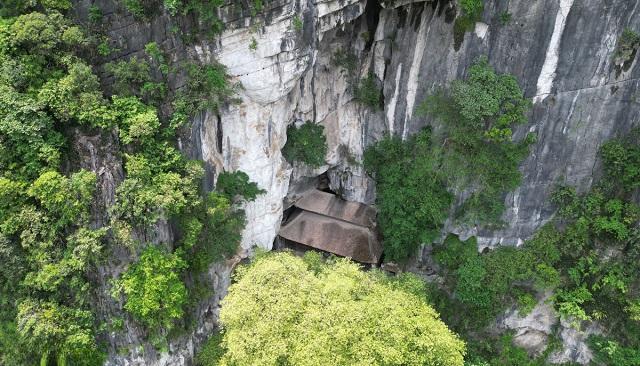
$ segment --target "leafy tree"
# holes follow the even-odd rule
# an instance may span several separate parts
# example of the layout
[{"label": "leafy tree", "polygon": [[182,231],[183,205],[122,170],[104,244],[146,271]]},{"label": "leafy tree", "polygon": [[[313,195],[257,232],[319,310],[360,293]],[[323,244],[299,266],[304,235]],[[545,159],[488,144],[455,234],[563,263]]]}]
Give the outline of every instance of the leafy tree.
[{"label": "leafy tree", "polygon": [[236,197],[239,196],[249,201],[253,201],[257,196],[266,192],[264,189],[260,189],[255,182],[250,182],[247,174],[241,171],[237,171],[232,173],[228,172],[222,172],[217,179],[216,189],[226,195],[232,200]]},{"label": "leafy tree", "polygon": [[184,124],[189,116],[193,115],[202,111],[209,109],[216,111],[221,107],[223,103],[229,101],[236,91],[237,86],[230,83],[224,66],[220,64],[202,65],[191,63],[184,67],[187,73],[188,81],[184,89],[178,93],[173,103],[174,113],[169,124],[172,128],[176,128]]},{"label": "leafy tree", "polygon": [[120,279],[115,284],[113,293],[117,298],[122,292],[125,296],[125,309],[141,322],[153,329],[163,328],[168,329],[172,328],[174,320],[182,318],[184,311],[183,307],[187,300],[187,290],[180,278],[180,272],[186,268],[186,263],[178,255],[167,252],[154,246],[149,246],[142,252],[139,261],[130,266]]},{"label": "leafy tree", "polygon": [[318,167],[324,164],[327,151],[327,144],[323,126],[309,121],[307,121],[299,127],[289,126],[287,130],[287,142],[283,148],[282,153],[286,160],[290,162],[297,161],[302,162],[312,167]]},{"label": "leafy tree", "polygon": [[142,143],[153,143],[153,139],[160,127],[160,121],[155,108],[148,106],[143,103],[136,97],[123,97],[113,96],[113,105],[119,118],[118,125],[120,140],[125,144],[131,144],[135,142]]},{"label": "leafy tree", "polygon": [[452,197],[446,190],[444,182],[437,173],[438,156],[432,154],[431,131],[426,129],[404,142],[398,137],[388,136],[365,151],[364,166],[376,178],[377,190],[376,203],[378,207],[378,224],[383,235],[385,254],[389,260],[402,262],[414,254],[422,243],[429,243],[436,238],[447,216]]},{"label": "leafy tree", "polygon": [[12,88],[0,83],[0,167],[3,176],[21,179],[34,179],[43,172],[50,169],[56,169],[60,163],[61,157],[61,149],[64,142],[63,135],[53,129],[54,121],[33,98],[17,92]]},{"label": "leafy tree", "polygon": [[27,341],[29,346],[41,354],[41,364],[46,364],[48,359],[52,358],[57,359],[57,365],[65,365],[67,360],[79,365],[92,365],[99,364],[103,356],[98,350],[93,333],[93,318],[90,312],[67,307],[51,302],[44,302],[28,299],[20,304],[18,308],[18,330],[23,339]]},{"label": "leafy tree", "polygon": [[88,211],[87,209],[92,199],[95,190],[96,178],[95,174],[82,170],[68,178],[55,171],[46,172],[40,175],[27,190],[27,193],[38,201],[43,208],[47,210],[49,214],[54,215],[58,218],[58,224],[63,226],[78,221],[82,221],[87,219]]},{"label": "leafy tree", "polygon": [[195,184],[202,175],[203,171],[201,166],[195,162],[187,164],[185,175],[175,171],[165,171],[144,155],[138,154],[134,155],[126,155],[125,169],[128,175],[116,190],[116,202],[112,208],[115,218],[124,220],[132,224],[144,227],[153,224],[160,218],[179,214],[186,208],[196,202],[198,192]]},{"label": "leafy tree", "polygon": [[183,247],[188,250],[191,255],[187,256],[191,270],[197,273],[205,271],[212,262],[233,256],[236,252],[242,237],[242,232],[246,222],[244,212],[233,208],[229,197],[214,191],[209,193],[200,205],[193,210],[194,215],[185,220],[184,226]]},{"label": "leafy tree", "polygon": [[257,258],[251,265],[238,269],[236,279],[223,303],[220,318],[224,331],[222,346],[227,349],[219,364],[247,364],[276,365],[285,363],[299,365],[370,365],[374,364],[397,365],[463,365],[464,345],[438,318],[438,314],[421,297],[406,289],[414,285],[403,286],[379,273],[362,271],[359,266],[345,259],[338,259],[324,265],[313,259],[311,265],[289,253],[278,253]]},{"label": "leafy tree", "polygon": [[503,194],[519,185],[521,178],[518,166],[528,153],[528,147],[534,140],[532,134],[520,142],[512,141],[513,128],[527,121],[525,114],[531,104],[524,96],[514,77],[506,74],[497,74],[489,64],[487,59],[482,57],[469,68],[467,78],[454,81],[449,90],[428,97],[418,108],[419,113],[433,116],[444,123],[441,141],[443,148],[441,170],[449,185],[462,189],[474,188],[471,195],[465,201],[460,214],[465,221],[487,224],[499,222],[504,209]]}]

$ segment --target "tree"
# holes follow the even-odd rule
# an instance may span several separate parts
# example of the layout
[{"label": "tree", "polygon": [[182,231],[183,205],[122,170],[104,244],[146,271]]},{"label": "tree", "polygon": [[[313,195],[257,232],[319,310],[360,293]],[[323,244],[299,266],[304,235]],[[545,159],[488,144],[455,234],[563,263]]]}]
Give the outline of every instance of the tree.
[{"label": "tree", "polygon": [[187,290],[180,277],[180,272],[186,267],[186,263],[176,253],[169,253],[154,246],[149,246],[143,252],[138,262],[130,266],[114,287],[113,295],[118,296],[123,292],[126,296],[125,309],[140,321],[153,329],[163,327],[168,329],[172,328],[174,320],[182,317],[184,311],[183,307],[187,300]]},{"label": "tree", "polygon": [[263,189],[258,188],[257,183],[250,181],[248,175],[242,171],[238,171],[234,172],[222,172],[217,179],[216,189],[228,196],[231,201],[238,196],[249,201],[255,200],[257,196],[267,192]]},{"label": "tree", "polygon": [[56,356],[59,365],[65,365],[67,360],[72,360],[74,365],[98,365],[102,356],[98,350],[92,329],[93,323],[93,315],[88,311],[71,308],[52,302],[44,302],[31,299],[27,299],[18,306],[18,331],[31,349],[41,353],[44,364],[51,357]]},{"label": "tree", "polygon": [[324,263],[315,252],[302,259],[287,252],[260,256],[251,265],[239,268],[236,275],[236,283],[229,288],[229,293],[223,302],[220,318],[224,332],[222,346],[227,350],[220,361],[222,365],[282,365],[462,365],[466,346],[439,319],[439,315],[429,306],[416,288],[421,282],[411,275],[392,279],[380,272],[365,272],[356,264],[346,259],[337,259]]},{"label": "tree", "polygon": [[300,161],[314,168],[319,167],[324,164],[327,151],[327,144],[323,126],[307,121],[299,127],[291,126],[287,129],[287,142],[283,148],[282,153],[286,160],[290,162],[296,161]]}]

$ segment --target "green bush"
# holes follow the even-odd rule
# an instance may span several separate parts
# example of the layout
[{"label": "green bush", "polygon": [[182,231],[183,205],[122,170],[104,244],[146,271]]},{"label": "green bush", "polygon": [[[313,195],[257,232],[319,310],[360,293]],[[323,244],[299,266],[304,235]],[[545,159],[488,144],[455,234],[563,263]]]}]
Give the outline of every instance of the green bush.
[{"label": "green bush", "polygon": [[484,8],[484,0],[460,0],[460,4],[462,12],[456,19],[454,25],[454,48],[458,50],[464,38],[465,33],[473,31],[475,28],[475,23],[481,20],[482,15]]},{"label": "green bush", "polygon": [[230,84],[227,76],[225,67],[220,64],[205,65],[191,64],[185,66],[187,73],[188,80],[184,89],[179,92],[173,102],[174,112],[170,121],[170,129],[175,129],[186,123],[189,117],[208,109],[216,111],[226,102],[230,101],[236,90],[236,86]]},{"label": "green bush", "polygon": [[469,68],[467,77],[463,80],[457,80],[452,83],[450,89],[430,96],[418,107],[418,113],[433,116],[444,123],[441,140],[444,147],[441,169],[449,184],[460,190],[475,187],[459,213],[463,220],[475,223],[493,224],[498,223],[504,209],[503,194],[519,185],[521,177],[518,167],[527,154],[529,145],[534,141],[530,136],[520,142],[511,141],[514,127],[526,122],[526,113],[531,104],[524,96],[514,76],[496,73],[485,58],[481,58]]},{"label": "green bush", "polygon": [[[244,224],[244,216],[222,195],[202,197],[199,190],[202,167],[185,159],[175,146],[175,126],[169,125],[165,112],[149,106],[133,95],[166,103],[163,85],[155,82],[148,74],[166,76],[170,68],[159,46],[151,43],[144,48],[149,60],[134,60],[112,65],[119,96],[109,99],[104,97],[100,81],[82,55],[95,55],[84,32],[56,10],[67,10],[72,2],[64,0],[49,0],[37,2],[12,2],[11,19],[0,19],[0,259],[3,264],[0,269],[0,365],[50,364],[97,365],[104,361],[96,346],[96,336],[104,330],[91,314],[95,283],[88,275],[113,242],[105,240],[107,233],[126,245],[133,244],[131,233],[135,229],[145,229],[162,217],[179,223],[197,210],[203,219],[191,226],[193,258],[202,267],[209,266],[211,257],[217,259],[236,250]],[[149,326],[166,325],[180,315],[186,287],[178,275],[188,263],[177,256],[189,249],[181,248],[177,252],[154,256],[146,252],[123,278],[123,290],[129,301],[126,307]],[[110,210],[111,227],[90,227],[90,210],[95,203],[96,177],[94,173],[72,170],[78,163],[75,149],[68,145],[66,136],[111,134],[112,129],[118,132],[120,152],[125,163],[125,179],[116,189],[116,203]],[[233,90],[227,83],[224,69],[216,65],[187,71],[193,81],[181,96],[187,100],[179,112],[186,118],[204,107],[216,107],[228,100]],[[139,8],[138,15],[149,15],[149,1],[129,2]],[[98,12],[91,7],[89,16],[94,23],[98,21]],[[8,13],[4,2],[0,7],[3,16]],[[107,45],[98,51],[103,55],[108,54]],[[251,183],[239,181],[249,190]],[[28,13],[32,8],[44,11]],[[157,273],[143,271],[158,268]]]},{"label": "green bush", "polygon": [[41,364],[47,364],[48,360],[55,359],[59,365],[68,363],[82,365],[99,365],[103,360],[104,356],[99,350],[93,335],[93,315],[89,312],[66,307],[52,302],[44,302],[27,299],[19,304],[17,317],[18,331],[21,337],[27,341],[31,352],[36,352],[41,355]]},{"label": "green bush", "polygon": [[381,109],[381,90],[378,85],[376,76],[373,74],[369,74],[366,78],[360,80],[359,84],[355,87],[354,94],[355,100],[361,103],[374,109]]},{"label": "green bush", "polygon": [[179,275],[186,267],[186,263],[178,255],[167,252],[154,246],[146,247],[137,262],[129,266],[120,279],[114,283],[113,296],[118,297],[122,294],[126,295],[124,308],[138,320],[153,329],[172,329],[174,321],[183,317],[183,307],[187,300],[187,290]]},{"label": "green bush", "polygon": [[88,10],[88,17],[90,22],[92,23],[96,23],[96,24],[101,22],[103,18],[103,14],[101,9],[97,6],[95,5],[91,5]]},{"label": "green bush", "polygon": [[190,269],[197,273],[205,271],[212,262],[235,255],[242,238],[242,233],[246,222],[244,212],[233,208],[230,201],[226,196],[216,192],[211,192],[205,198],[202,205],[196,208],[196,215],[190,220],[191,236],[199,238],[191,248],[189,259]]},{"label": "green bush", "polygon": [[431,131],[426,129],[404,141],[395,136],[388,136],[366,150],[364,156],[364,167],[376,179],[377,191],[376,203],[378,210],[377,221],[383,237],[385,255],[388,260],[403,262],[413,255],[422,243],[430,243],[439,235],[441,226],[446,218],[453,197],[447,192],[443,181],[437,173],[437,156],[432,153]]},{"label": "green bush", "polygon": [[512,19],[512,14],[507,11],[504,11],[499,14],[499,18],[500,24],[504,26],[510,23]]},{"label": "green bush", "polygon": [[216,332],[209,337],[195,357],[195,362],[197,366],[215,366],[219,365],[219,361],[223,356],[226,350],[222,345],[223,333],[219,332]]},{"label": "green bush", "polygon": [[357,67],[358,60],[356,56],[352,53],[341,48],[335,51],[333,55],[331,60],[333,65],[337,66],[343,69],[342,71],[346,71],[350,77],[354,73]]},{"label": "green bush", "polygon": [[633,61],[632,57],[634,56],[640,46],[640,34],[629,28],[625,28],[623,32],[618,40],[616,48],[614,55],[614,62],[625,65]]},{"label": "green bush", "polygon": [[252,201],[256,199],[257,196],[267,192],[263,189],[260,189],[255,182],[250,182],[247,174],[241,171],[237,171],[235,172],[222,172],[218,177],[216,185],[216,190],[226,195],[231,200],[239,196],[248,201]]},{"label": "green bush", "polygon": [[594,351],[594,363],[601,365],[624,366],[632,366],[640,364],[640,348],[623,347],[617,342],[599,335],[592,335],[589,339],[589,343],[590,349]]},{"label": "green bush", "polygon": [[319,167],[325,163],[325,156],[327,152],[327,144],[323,126],[309,121],[307,121],[299,127],[289,126],[287,130],[287,141],[281,152],[288,162],[299,161],[313,167]]},{"label": "green bush", "polygon": [[301,33],[303,30],[304,25],[302,19],[299,17],[301,16],[295,15],[292,21],[293,27],[296,32]]}]

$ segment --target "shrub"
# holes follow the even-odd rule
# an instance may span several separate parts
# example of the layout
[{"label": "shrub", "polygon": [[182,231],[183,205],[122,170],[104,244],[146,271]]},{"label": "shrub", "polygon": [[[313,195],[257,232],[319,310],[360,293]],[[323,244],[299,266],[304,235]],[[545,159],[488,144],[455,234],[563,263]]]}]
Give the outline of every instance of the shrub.
[{"label": "shrub", "polygon": [[167,252],[154,246],[146,247],[137,262],[131,265],[115,283],[112,295],[119,297],[122,292],[125,296],[125,303],[124,308],[137,319],[153,329],[163,328],[168,329],[173,328],[173,322],[183,316],[183,307],[187,300],[187,290],[180,278],[180,272],[186,268],[186,264],[178,255]]},{"label": "shrub", "polygon": [[288,162],[299,161],[315,168],[324,164],[327,151],[327,144],[323,126],[307,121],[299,127],[289,126],[287,130],[287,141],[282,151],[282,154]]},{"label": "shrub", "polygon": [[189,64],[185,66],[188,79],[185,89],[178,93],[173,103],[174,113],[170,122],[170,128],[175,129],[187,122],[188,117],[205,110],[209,109],[216,112],[226,102],[232,101],[232,97],[236,90],[236,86],[230,84],[227,76],[225,67],[220,64],[205,65]]},{"label": "shrub", "polygon": [[594,362],[598,364],[620,366],[631,366],[640,364],[640,349],[621,346],[618,342],[599,335],[592,335],[588,340],[590,348],[594,351]]},{"label": "shrub", "polygon": [[385,256],[392,261],[404,262],[414,253],[422,243],[429,243],[436,238],[447,215],[453,197],[447,192],[443,181],[437,173],[437,155],[433,155],[430,129],[425,129],[405,142],[398,137],[388,136],[366,150],[364,156],[364,167],[375,178],[377,186],[376,203],[378,207],[377,221],[383,237]]},{"label": "shrub", "polygon": [[318,266],[318,261],[311,269],[304,260],[286,252],[259,257],[250,265],[236,270],[236,281],[223,301],[220,318],[224,331],[222,346],[226,349],[220,364],[258,364],[265,365],[283,363],[299,365],[354,364],[421,365],[463,365],[464,345],[438,318],[438,314],[425,302],[424,298],[404,289],[414,287],[390,283],[385,275],[364,272],[355,264],[344,259]]},{"label": "shrub", "polygon": [[103,359],[103,354],[99,351],[93,335],[93,316],[89,311],[73,309],[53,302],[45,302],[28,299],[18,304],[18,314],[17,318],[18,332],[23,339],[28,340],[28,346],[41,355],[41,364],[47,364],[48,359],[56,359],[58,364],[64,364],[68,361],[73,364],[86,365],[99,365]]},{"label": "shrub", "polygon": [[469,68],[467,79],[453,81],[450,90],[437,93],[427,98],[418,108],[418,113],[432,116],[443,122],[442,143],[444,147],[441,171],[450,183],[460,189],[475,187],[459,213],[462,219],[476,223],[498,223],[504,209],[503,194],[519,185],[521,177],[518,167],[520,163],[527,155],[528,147],[534,140],[530,137],[520,142],[512,142],[512,132],[515,126],[527,122],[525,114],[532,103],[523,97],[523,93],[513,75],[498,75],[489,64],[486,58],[481,58]]},{"label": "shrub", "polygon": [[640,34],[629,28],[625,28],[618,41],[614,55],[614,62],[621,65],[624,67],[632,61],[635,54],[640,46]]},{"label": "shrub", "polygon": [[512,14],[507,11],[504,11],[499,14],[499,20],[501,25],[506,25],[510,23],[512,19]]},{"label": "shrub", "polygon": [[88,10],[88,18],[91,23],[96,23],[96,24],[101,22],[103,18],[103,14],[101,9],[97,6],[95,5],[91,5]]},{"label": "shrub", "polygon": [[250,182],[247,174],[241,171],[234,172],[222,172],[219,176],[217,181],[216,188],[219,192],[224,193],[231,201],[238,196],[249,201],[255,200],[257,196],[267,192],[263,189],[260,189],[255,182]]},{"label": "shrub", "polygon": [[460,0],[460,4],[462,12],[456,19],[454,25],[454,48],[458,50],[464,38],[465,33],[475,30],[475,23],[480,20],[484,9],[484,0]]},{"label": "shrub", "polygon": [[381,90],[378,86],[377,79],[374,74],[370,73],[367,77],[361,80],[356,88],[355,87],[354,94],[355,100],[361,103],[374,109],[381,109]]},{"label": "shrub", "polygon": [[246,225],[244,212],[233,208],[228,197],[217,192],[211,192],[203,199],[203,203],[195,209],[195,214],[188,222],[189,236],[199,239],[193,240],[191,245],[185,241],[185,247],[190,249],[189,264],[190,269],[196,273],[204,272],[212,262],[235,255],[242,238],[242,231]]},{"label": "shrub", "polygon": [[345,71],[351,76],[356,70],[358,61],[356,56],[352,53],[341,48],[335,51],[332,57],[332,64],[333,64],[341,68]]},{"label": "shrub", "polygon": [[293,27],[296,32],[300,33],[303,31],[303,27],[304,25],[302,19],[300,18],[301,17],[297,15],[295,16],[294,16],[292,21]]},{"label": "shrub", "polygon": [[147,10],[143,2],[143,0],[122,0],[123,3],[126,9],[135,17],[139,19],[144,19],[146,15],[147,11]]},{"label": "shrub", "polygon": [[221,345],[223,338],[223,333],[219,332],[216,332],[209,337],[202,347],[202,349],[196,354],[195,362],[197,366],[215,366],[219,365],[219,362],[225,352],[225,348]]}]

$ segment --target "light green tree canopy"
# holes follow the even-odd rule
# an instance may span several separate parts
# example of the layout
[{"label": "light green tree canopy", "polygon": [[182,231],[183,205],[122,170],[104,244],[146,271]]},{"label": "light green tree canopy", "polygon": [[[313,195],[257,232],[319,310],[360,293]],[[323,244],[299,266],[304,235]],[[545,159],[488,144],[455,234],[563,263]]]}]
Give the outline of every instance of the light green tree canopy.
[{"label": "light green tree canopy", "polygon": [[421,281],[411,275],[393,279],[377,271],[365,272],[356,264],[342,258],[325,263],[315,253],[302,259],[288,253],[278,253],[259,257],[251,265],[237,269],[236,279],[223,303],[220,318],[224,332],[222,346],[227,350],[219,362],[224,365],[419,365],[462,365],[466,346],[446,326],[417,290]]}]

